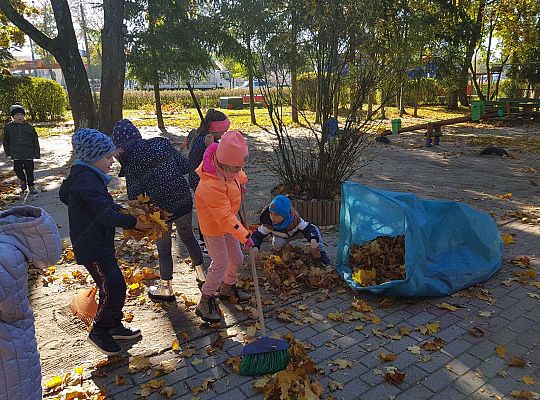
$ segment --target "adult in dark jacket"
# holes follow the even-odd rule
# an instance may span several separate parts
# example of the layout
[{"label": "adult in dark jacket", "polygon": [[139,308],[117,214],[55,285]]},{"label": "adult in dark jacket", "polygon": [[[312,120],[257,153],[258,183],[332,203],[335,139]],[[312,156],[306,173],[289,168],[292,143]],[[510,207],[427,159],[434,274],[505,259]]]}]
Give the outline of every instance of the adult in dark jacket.
[{"label": "adult in dark jacket", "polygon": [[13,120],[4,126],[3,146],[7,157],[11,157],[14,163],[13,169],[20,181],[20,186],[23,193],[29,187],[31,194],[38,194],[34,184],[34,159],[40,159],[40,147],[37,133],[34,127],[25,122],[25,112],[22,106],[17,104],[10,107],[10,113]]},{"label": "adult in dark jacket", "polygon": [[[122,166],[119,176],[126,178],[126,183],[129,199],[136,199],[138,195],[143,194],[148,195],[157,206],[171,214],[168,223],[171,228],[174,222],[178,236],[186,248],[192,260],[192,267],[199,268],[203,263],[203,257],[201,249],[193,233],[192,224],[192,215],[193,203],[191,194],[188,184],[183,176],[191,171],[190,164],[186,158],[172,146],[168,139],[160,137],[151,138],[147,140],[143,139],[138,130],[128,119],[118,121],[113,130],[113,141],[120,150],[118,159]],[[175,301],[175,296],[172,287],[173,269],[171,229],[157,241],[158,255],[161,281],[156,285],[150,287],[148,295],[152,299],[158,301]]]},{"label": "adult in dark jacket", "polygon": [[126,294],[126,283],[117,263],[114,244],[115,227],[143,229],[148,227],[134,217],[120,213],[121,206],[115,203],[107,190],[107,186],[111,179],[108,175],[116,149],[110,137],[96,130],[83,128],[75,132],[72,138],[72,142],[76,160],[67,179],[62,184],[60,190],[60,200],[68,206],[70,236],[76,260],[80,264],[84,265],[91,275],[99,289],[99,304],[88,341],[104,354],[113,355],[121,352],[121,347],[114,339],[132,339],[141,335],[140,330],[133,330],[122,326],[122,311]]}]

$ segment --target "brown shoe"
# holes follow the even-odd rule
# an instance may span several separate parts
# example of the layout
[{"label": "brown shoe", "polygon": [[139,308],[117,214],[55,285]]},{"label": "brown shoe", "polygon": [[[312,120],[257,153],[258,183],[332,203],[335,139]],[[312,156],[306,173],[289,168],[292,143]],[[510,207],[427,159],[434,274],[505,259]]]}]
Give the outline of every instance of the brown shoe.
[{"label": "brown shoe", "polygon": [[221,310],[219,308],[216,297],[208,296],[203,294],[199,303],[196,308],[195,313],[204,321],[210,323],[214,323],[221,322],[222,320]]},{"label": "brown shoe", "polygon": [[248,302],[251,298],[249,294],[241,291],[237,288],[236,284],[228,285],[223,283],[220,288],[219,295],[220,299],[230,302],[235,304],[240,303]]}]

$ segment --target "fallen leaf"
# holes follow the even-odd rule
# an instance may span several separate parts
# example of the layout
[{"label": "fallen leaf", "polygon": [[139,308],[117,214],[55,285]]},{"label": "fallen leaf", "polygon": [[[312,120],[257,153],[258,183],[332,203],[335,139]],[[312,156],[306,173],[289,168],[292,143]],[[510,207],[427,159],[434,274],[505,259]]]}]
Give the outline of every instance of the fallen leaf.
[{"label": "fallen leaf", "polygon": [[83,375],[83,367],[82,367],[78,366],[80,367],[75,367],[74,370],[75,373],[81,376]]},{"label": "fallen leaf", "polygon": [[159,393],[163,396],[169,399],[176,395],[176,389],[173,387],[168,386],[162,388]]},{"label": "fallen leaf", "polygon": [[445,309],[451,311],[456,311],[460,309],[460,308],[445,302],[437,304],[436,303],[436,307],[440,309]]},{"label": "fallen leaf", "polygon": [[523,255],[513,258],[510,262],[513,264],[522,267],[527,267],[530,265],[530,261],[531,261],[530,257]]},{"label": "fallen leaf", "polygon": [[174,351],[178,351],[180,348],[180,344],[178,340],[176,339],[174,340],[173,341],[171,345],[172,350]]},{"label": "fallen leaf", "polygon": [[512,197],[513,196],[512,193],[503,193],[505,194],[500,194],[495,196],[496,198],[501,199],[508,199]]},{"label": "fallen leaf", "polygon": [[506,245],[513,244],[514,242],[513,236],[510,234],[503,234],[502,237],[503,243]]},{"label": "fallen leaf", "polygon": [[410,328],[406,327],[399,327],[398,330],[399,333],[404,336],[408,336],[412,330]]},{"label": "fallen leaf", "polygon": [[530,385],[535,385],[536,383],[536,382],[535,378],[529,375],[524,375],[523,377],[522,375],[522,380],[525,384]]},{"label": "fallen leaf", "polygon": [[330,363],[336,365],[340,368],[338,369],[343,369],[348,368],[346,367],[352,368],[353,364],[352,362],[344,359],[336,359],[334,360]]},{"label": "fallen leaf", "polygon": [[272,380],[272,379],[271,375],[264,375],[264,376],[259,378],[253,383],[253,387],[260,389],[264,388],[268,382]]},{"label": "fallen leaf", "polygon": [[520,357],[512,357],[508,362],[507,360],[507,365],[509,366],[523,368],[525,367],[527,363],[526,360]]},{"label": "fallen leaf", "polygon": [[528,292],[530,293],[527,293],[528,296],[535,299],[539,299],[540,301],[540,294],[534,293]]},{"label": "fallen leaf", "polygon": [[245,335],[246,335],[252,338],[256,336],[256,333],[257,327],[255,325],[248,327],[245,331]]},{"label": "fallen leaf", "polygon": [[196,395],[200,393],[200,392],[207,391],[213,382],[217,381],[216,380],[215,378],[208,378],[204,380],[201,386],[195,387],[192,388],[192,393]]},{"label": "fallen leaf", "polygon": [[142,371],[151,367],[152,365],[151,361],[146,357],[142,355],[137,355],[133,357],[132,357],[129,362],[128,369],[131,373]]},{"label": "fallen leaf", "polygon": [[402,384],[406,376],[406,374],[397,370],[396,370],[392,372],[387,372],[384,376],[384,380],[389,383],[396,385],[396,386]]},{"label": "fallen leaf", "polygon": [[510,393],[511,396],[515,398],[522,399],[533,399],[534,397],[532,392],[524,390],[512,390]]},{"label": "fallen leaf", "polygon": [[195,354],[196,354],[196,350],[190,345],[188,346],[187,346],[182,350],[181,355],[186,358],[189,358]]},{"label": "fallen leaf", "polygon": [[390,362],[394,361],[398,358],[397,354],[393,353],[388,353],[382,352],[379,354],[379,358],[383,361],[386,362]]},{"label": "fallen leaf", "polygon": [[132,312],[128,312],[124,313],[124,319],[127,323],[131,323],[133,321],[134,315]]},{"label": "fallen leaf", "polygon": [[117,386],[121,386],[125,384],[126,383],[124,378],[119,374],[115,374],[115,382]]},{"label": "fallen leaf", "polygon": [[469,332],[471,335],[477,338],[483,337],[485,333],[480,328],[474,327],[470,329]]},{"label": "fallen leaf", "polygon": [[343,383],[342,383],[329,379],[328,382],[328,386],[330,390],[330,391],[343,390],[344,386]]},{"label": "fallen leaf", "polygon": [[503,358],[503,360],[506,354],[506,346],[502,345],[497,345],[495,349],[498,357]]},{"label": "fallen leaf", "polygon": [[144,385],[153,389],[158,389],[164,385],[165,383],[166,382],[162,379],[158,380],[157,379],[153,379]]},{"label": "fallen leaf", "polygon": [[355,325],[355,330],[358,331],[364,330],[364,326],[362,325],[357,325],[356,327]]},{"label": "fallen leaf", "polygon": [[48,390],[51,390],[56,388],[63,384],[64,380],[61,376],[53,376],[52,378],[48,380],[45,384],[45,388]]},{"label": "fallen leaf", "polygon": [[479,315],[484,318],[490,318],[493,314],[493,312],[489,311],[483,311],[479,312]]},{"label": "fallen leaf", "polygon": [[198,365],[203,363],[203,360],[198,358],[196,358],[191,362],[193,366]]},{"label": "fallen leaf", "polygon": [[497,373],[498,375],[499,376],[505,379],[509,376],[508,375],[507,371],[503,370],[502,370]]},{"label": "fallen leaf", "polygon": [[419,346],[415,345],[407,347],[407,348],[412,354],[416,354],[417,355],[421,354],[421,348]]},{"label": "fallen leaf", "polygon": [[435,351],[440,350],[444,345],[444,341],[440,338],[436,337],[433,341],[429,341],[422,344],[421,348],[427,351]]}]

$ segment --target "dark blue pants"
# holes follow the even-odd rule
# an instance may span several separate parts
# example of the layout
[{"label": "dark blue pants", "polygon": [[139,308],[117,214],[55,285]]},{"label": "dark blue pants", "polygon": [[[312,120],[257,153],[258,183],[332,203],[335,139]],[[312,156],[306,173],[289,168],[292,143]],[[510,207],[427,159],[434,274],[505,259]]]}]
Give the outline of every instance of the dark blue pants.
[{"label": "dark blue pants", "polygon": [[93,324],[93,331],[97,333],[107,332],[111,329],[120,325],[123,316],[122,309],[124,305],[126,296],[126,284],[122,273],[117,263],[116,256],[112,255],[97,260],[84,265],[94,280],[99,290],[99,300],[97,312]]},{"label": "dark blue pants", "polygon": [[16,175],[21,181],[26,183],[30,186],[34,186],[34,160],[14,160],[14,166],[13,168]]}]

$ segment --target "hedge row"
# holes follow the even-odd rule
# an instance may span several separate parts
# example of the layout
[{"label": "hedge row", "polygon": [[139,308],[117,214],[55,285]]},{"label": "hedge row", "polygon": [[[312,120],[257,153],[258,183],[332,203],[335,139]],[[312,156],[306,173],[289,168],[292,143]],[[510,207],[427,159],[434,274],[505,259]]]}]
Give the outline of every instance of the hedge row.
[{"label": "hedge row", "polygon": [[48,121],[59,120],[63,118],[67,103],[66,95],[62,86],[55,81],[49,79],[29,77],[28,76],[18,77],[4,75],[0,75],[0,119],[7,120],[10,118],[9,109],[11,105],[17,103],[22,105],[25,109],[29,119],[37,121]]}]

